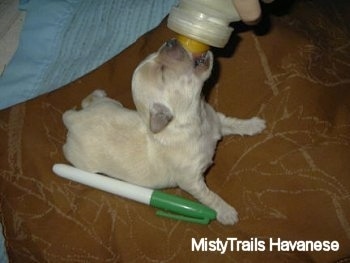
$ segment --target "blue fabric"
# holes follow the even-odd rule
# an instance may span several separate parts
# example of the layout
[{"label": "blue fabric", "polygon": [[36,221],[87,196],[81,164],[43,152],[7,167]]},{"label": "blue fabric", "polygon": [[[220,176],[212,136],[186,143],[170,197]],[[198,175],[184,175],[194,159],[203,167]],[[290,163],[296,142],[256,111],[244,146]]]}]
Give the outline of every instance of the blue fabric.
[{"label": "blue fabric", "polygon": [[0,263],[7,263],[8,261],[8,257],[6,252],[4,236],[3,235],[2,225],[0,223]]},{"label": "blue fabric", "polygon": [[0,78],[0,110],[17,103],[30,99],[39,95],[56,89],[78,78],[99,66],[120,52],[135,41],[140,36],[158,25],[169,12],[172,6],[176,4],[178,0],[48,0],[23,0],[20,8],[26,10],[26,18],[20,38],[19,46],[13,58]]}]

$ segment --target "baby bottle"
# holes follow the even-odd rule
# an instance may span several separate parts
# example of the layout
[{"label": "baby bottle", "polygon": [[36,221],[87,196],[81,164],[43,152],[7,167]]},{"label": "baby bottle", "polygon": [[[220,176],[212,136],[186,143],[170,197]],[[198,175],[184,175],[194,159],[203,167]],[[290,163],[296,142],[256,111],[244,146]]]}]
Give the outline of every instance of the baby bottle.
[{"label": "baby bottle", "polygon": [[227,43],[233,30],[229,25],[232,22],[241,20],[237,12],[232,1],[233,0],[180,0],[179,4],[172,8],[168,18],[168,22],[167,26],[178,34],[177,38],[184,48],[191,52],[194,55],[199,55],[207,51],[211,46],[220,48],[224,47]]}]

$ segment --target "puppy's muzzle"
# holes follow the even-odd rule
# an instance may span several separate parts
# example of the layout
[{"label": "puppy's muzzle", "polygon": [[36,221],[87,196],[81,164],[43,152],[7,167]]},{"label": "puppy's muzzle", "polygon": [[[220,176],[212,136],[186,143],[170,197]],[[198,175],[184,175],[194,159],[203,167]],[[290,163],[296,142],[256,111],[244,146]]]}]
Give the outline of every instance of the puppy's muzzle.
[{"label": "puppy's muzzle", "polygon": [[189,54],[186,51],[179,42],[175,39],[171,39],[164,44],[160,51],[160,53],[161,55],[173,60],[180,61],[190,60]]}]

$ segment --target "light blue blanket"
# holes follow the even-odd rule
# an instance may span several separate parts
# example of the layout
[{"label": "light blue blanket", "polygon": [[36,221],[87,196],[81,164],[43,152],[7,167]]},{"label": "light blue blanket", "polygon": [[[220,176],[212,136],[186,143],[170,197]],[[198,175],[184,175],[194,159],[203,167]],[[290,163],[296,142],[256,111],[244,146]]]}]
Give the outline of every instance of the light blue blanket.
[{"label": "light blue blanket", "polygon": [[8,259],[5,247],[5,242],[3,234],[2,226],[0,223],[0,263],[7,263],[8,261]]},{"label": "light blue blanket", "polygon": [[[0,78],[0,110],[56,89],[78,78],[94,69],[120,52],[135,41],[140,36],[158,25],[167,14],[172,6],[177,3],[177,0],[26,0],[22,0],[20,7],[27,12],[25,21],[21,35],[19,46],[12,60]],[[0,263],[7,262],[7,257],[0,223]]]},{"label": "light blue blanket", "polygon": [[135,41],[140,36],[158,25],[169,12],[172,6],[176,4],[178,0],[26,0],[22,0],[20,8],[26,10],[26,18],[20,40],[19,46],[12,60],[0,78],[0,109],[2,109],[56,89],[78,78],[94,69],[120,52]]}]

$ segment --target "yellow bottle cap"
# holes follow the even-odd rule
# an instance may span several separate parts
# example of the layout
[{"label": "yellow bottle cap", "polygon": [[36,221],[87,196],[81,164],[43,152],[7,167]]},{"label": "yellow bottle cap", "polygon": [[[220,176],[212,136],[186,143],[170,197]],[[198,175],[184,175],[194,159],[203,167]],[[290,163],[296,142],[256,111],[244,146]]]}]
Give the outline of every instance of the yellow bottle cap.
[{"label": "yellow bottle cap", "polygon": [[182,46],[190,52],[194,54],[201,54],[205,52],[210,48],[208,45],[193,39],[187,37],[182,35],[178,35],[177,37],[178,41],[182,44]]}]

